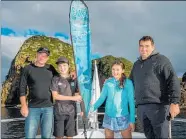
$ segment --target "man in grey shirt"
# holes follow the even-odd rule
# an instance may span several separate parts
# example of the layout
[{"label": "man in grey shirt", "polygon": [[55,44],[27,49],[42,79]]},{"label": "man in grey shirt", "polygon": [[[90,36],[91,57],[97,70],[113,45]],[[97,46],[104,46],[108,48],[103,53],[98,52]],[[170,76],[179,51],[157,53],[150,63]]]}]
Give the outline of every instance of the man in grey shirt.
[{"label": "man in grey shirt", "polygon": [[179,81],[169,59],[155,51],[155,47],[154,42],[152,37],[148,36],[143,36],[139,41],[139,50],[140,56],[138,60],[134,64],[133,68],[131,72],[130,79],[133,81],[135,90],[135,96],[137,108],[137,115],[143,126],[145,135],[148,138],[168,138],[169,133],[168,128],[169,124],[168,119],[169,115],[172,119],[173,118],[178,115],[180,111],[179,107],[180,95],[180,86]]}]

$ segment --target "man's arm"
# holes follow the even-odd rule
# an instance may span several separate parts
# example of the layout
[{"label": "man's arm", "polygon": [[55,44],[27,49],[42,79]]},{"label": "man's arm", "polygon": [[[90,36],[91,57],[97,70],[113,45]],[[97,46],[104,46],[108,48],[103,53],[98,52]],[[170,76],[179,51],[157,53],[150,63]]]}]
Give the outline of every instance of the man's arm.
[{"label": "man's arm", "polygon": [[175,72],[170,61],[167,58],[167,61],[163,68],[163,72],[165,77],[166,83],[167,81],[168,90],[170,97],[170,113],[172,118],[176,117],[180,112],[179,105],[181,95],[180,84]]},{"label": "man's arm", "polygon": [[27,102],[26,104],[26,99],[27,85],[28,71],[28,67],[25,67],[22,72],[21,75],[19,89],[20,87],[19,93],[20,91],[20,96],[21,110],[21,114],[25,117],[27,117],[29,112],[28,109]]},{"label": "man's arm", "polygon": [[180,83],[176,74],[173,68],[171,63],[169,61],[164,65],[163,70],[163,71],[165,78],[168,88],[168,92],[170,95],[170,103],[177,104],[179,104],[181,95],[180,84]]},{"label": "man's arm", "polygon": [[53,76],[58,76],[59,74],[55,68],[51,65],[50,66]]}]

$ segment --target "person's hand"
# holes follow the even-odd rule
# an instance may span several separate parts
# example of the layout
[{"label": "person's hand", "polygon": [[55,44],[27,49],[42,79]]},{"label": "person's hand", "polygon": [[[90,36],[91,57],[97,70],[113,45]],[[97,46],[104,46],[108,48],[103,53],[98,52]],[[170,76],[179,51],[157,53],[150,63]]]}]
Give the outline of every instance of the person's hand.
[{"label": "person's hand", "polygon": [[90,104],[91,107],[93,105],[93,101],[91,99]]},{"label": "person's hand", "polygon": [[28,107],[27,105],[23,106],[22,106],[20,111],[22,116],[27,117],[29,112]]},{"label": "person's hand", "polygon": [[77,78],[76,72],[75,71],[71,71],[73,72],[70,72],[70,75],[73,80]]},{"label": "person's hand", "polygon": [[80,112],[80,116],[83,117],[84,113],[82,112]]},{"label": "person's hand", "polygon": [[89,111],[91,113],[95,112],[94,111],[94,107],[95,106],[91,105]]},{"label": "person's hand", "polygon": [[174,118],[175,117],[180,113],[180,109],[178,104],[173,104],[173,102],[170,106],[170,110],[169,110],[171,117],[172,121]]},{"label": "person's hand", "polygon": [[75,95],[77,96],[73,96],[73,100],[79,102],[80,102],[82,101],[82,97],[79,95]]},{"label": "person's hand", "polygon": [[134,132],[135,128],[135,125],[132,123],[130,123],[129,126],[131,132]]}]

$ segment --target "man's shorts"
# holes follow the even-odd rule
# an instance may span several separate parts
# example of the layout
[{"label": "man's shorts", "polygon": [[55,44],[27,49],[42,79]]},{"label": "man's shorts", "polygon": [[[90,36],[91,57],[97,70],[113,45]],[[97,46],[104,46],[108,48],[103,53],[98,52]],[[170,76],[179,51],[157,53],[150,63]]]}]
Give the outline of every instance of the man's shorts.
[{"label": "man's shorts", "polygon": [[77,131],[76,126],[75,116],[73,115],[55,115],[54,118],[54,131],[53,135],[56,137],[64,137],[62,136],[72,137],[77,135]]}]

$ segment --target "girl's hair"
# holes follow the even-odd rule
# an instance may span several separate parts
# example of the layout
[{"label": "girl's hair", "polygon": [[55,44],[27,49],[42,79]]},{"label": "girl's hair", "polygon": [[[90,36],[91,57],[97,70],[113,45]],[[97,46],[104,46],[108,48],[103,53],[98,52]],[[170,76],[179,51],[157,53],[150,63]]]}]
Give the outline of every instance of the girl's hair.
[{"label": "girl's hair", "polygon": [[[126,79],[126,76],[123,72],[120,79],[120,83],[119,86],[120,88],[124,88],[124,83]],[[125,69],[125,64],[120,60],[115,60],[112,65],[112,67],[115,65],[120,65],[123,70]]]}]

